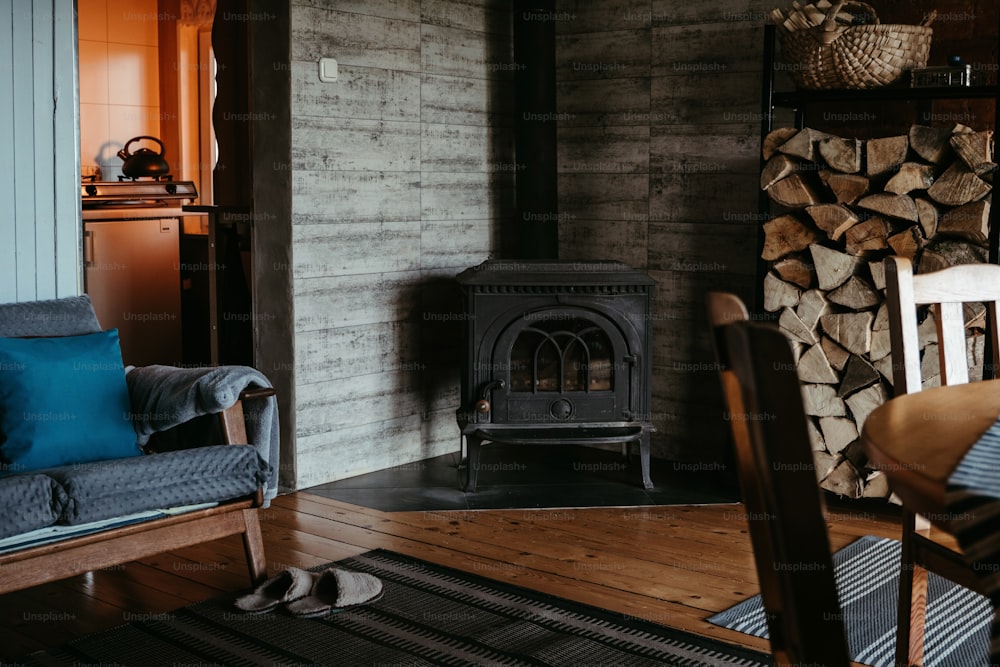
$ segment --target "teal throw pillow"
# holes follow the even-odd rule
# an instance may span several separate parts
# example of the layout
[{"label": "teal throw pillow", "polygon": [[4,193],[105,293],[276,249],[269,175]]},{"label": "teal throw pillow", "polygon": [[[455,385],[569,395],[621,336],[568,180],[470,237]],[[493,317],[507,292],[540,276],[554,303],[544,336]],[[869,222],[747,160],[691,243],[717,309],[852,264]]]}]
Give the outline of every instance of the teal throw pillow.
[{"label": "teal throw pillow", "polygon": [[131,418],[131,408],[117,329],[83,335],[49,338],[0,338],[0,472],[19,472],[69,464],[141,455]]}]

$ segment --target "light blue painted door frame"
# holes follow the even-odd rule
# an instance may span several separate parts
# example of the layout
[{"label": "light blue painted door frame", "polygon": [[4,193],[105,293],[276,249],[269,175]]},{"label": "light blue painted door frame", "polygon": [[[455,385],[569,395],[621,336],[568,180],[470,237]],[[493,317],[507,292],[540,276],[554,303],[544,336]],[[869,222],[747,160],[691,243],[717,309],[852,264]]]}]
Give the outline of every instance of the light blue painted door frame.
[{"label": "light blue painted door frame", "polygon": [[80,294],[82,287],[82,225],[80,208],[79,87],[77,44],[76,3],[72,0],[0,0],[0,165],[0,292],[0,302],[27,301]]}]

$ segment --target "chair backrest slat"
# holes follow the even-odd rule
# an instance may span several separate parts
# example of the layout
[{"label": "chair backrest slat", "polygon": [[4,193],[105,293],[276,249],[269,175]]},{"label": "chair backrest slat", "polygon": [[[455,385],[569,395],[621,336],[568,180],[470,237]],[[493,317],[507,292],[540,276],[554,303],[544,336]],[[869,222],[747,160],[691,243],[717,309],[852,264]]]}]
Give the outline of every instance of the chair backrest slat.
[{"label": "chair backrest slat", "polygon": [[991,358],[987,360],[996,370],[1000,358],[997,305],[1000,300],[1000,266],[991,264],[974,264],[954,266],[930,273],[914,275],[912,263],[905,257],[890,257],[885,260],[886,276],[886,300],[889,314],[892,351],[903,359],[893,358],[893,382],[895,395],[920,391],[922,384],[917,314],[917,306],[931,306],[936,322],[941,379],[941,385],[963,384],[970,381],[964,304],[980,302],[987,306],[986,329],[990,340]]},{"label": "chair backrest slat", "polygon": [[912,393],[921,389],[921,375],[918,326],[915,308],[910,305],[916,303],[913,280],[912,266],[908,261],[900,263],[889,257],[886,261],[886,301],[890,323],[891,350],[904,350],[903,359],[892,358],[893,382],[895,393]]},{"label": "chair backrest slat", "polygon": [[941,380],[942,385],[964,384],[969,382],[968,363],[965,335],[965,318],[963,304],[959,302],[940,302],[934,310],[936,321]]}]

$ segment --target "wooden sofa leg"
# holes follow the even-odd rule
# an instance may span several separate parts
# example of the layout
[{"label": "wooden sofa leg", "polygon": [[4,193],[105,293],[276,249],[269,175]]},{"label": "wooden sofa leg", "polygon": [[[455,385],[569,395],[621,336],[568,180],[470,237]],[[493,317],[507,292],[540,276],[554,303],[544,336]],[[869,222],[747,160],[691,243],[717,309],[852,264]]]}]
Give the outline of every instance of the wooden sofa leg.
[{"label": "wooden sofa leg", "polygon": [[256,509],[248,509],[242,511],[245,528],[242,537],[251,583],[255,586],[261,583],[267,578],[266,561],[259,521]]}]

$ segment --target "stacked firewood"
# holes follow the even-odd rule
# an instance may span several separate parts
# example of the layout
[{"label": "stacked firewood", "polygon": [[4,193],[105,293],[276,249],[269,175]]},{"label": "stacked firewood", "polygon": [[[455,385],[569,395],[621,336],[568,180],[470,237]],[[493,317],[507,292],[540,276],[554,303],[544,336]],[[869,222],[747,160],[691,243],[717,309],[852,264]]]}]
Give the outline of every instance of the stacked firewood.
[{"label": "stacked firewood", "polygon": [[[869,470],[858,436],[866,416],[892,394],[892,372],[883,262],[888,255],[906,256],[913,261],[918,274],[957,264],[986,262],[989,215],[994,164],[992,131],[976,131],[961,125],[944,128],[913,125],[907,135],[864,140],[836,136],[811,129],[780,128],[770,133],[764,141],[761,186],[773,203],[777,215],[764,224],[763,258],[770,267],[764,280],[764,309],[776,315],[779,325],[793,342],[806,410],[810,417],[819,485],[844,497],[885,497],[890,494],[883,473]],[[921,340],[926,387],[937,383],[936,331],[931,313],[922,313]],[[970,361],[982,372],[984,308],[967,311]]]}]

